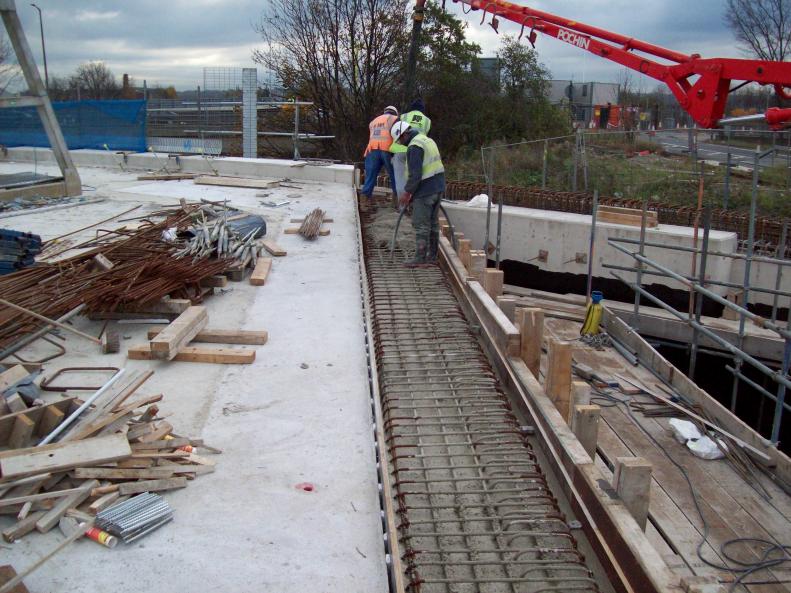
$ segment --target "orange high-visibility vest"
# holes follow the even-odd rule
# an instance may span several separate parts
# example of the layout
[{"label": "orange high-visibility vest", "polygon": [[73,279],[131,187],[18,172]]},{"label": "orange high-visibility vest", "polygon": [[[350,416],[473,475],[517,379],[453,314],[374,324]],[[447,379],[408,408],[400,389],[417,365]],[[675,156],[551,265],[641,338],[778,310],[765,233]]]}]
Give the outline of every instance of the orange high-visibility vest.
[{"label": "orange high-visibility vest", "polygon": [[369,126],[369,142],[364,153],[366,155],[373,150],[388,150],[393,141],[389,131],[398,119],[395,115],[389,114],[383,114],[372,120]]}]

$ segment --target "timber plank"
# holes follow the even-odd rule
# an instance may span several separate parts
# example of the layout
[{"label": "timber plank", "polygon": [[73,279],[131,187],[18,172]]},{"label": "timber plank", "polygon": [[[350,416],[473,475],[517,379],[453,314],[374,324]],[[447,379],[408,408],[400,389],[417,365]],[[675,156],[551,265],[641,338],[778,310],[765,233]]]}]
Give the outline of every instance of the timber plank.
[{"label": "timber plank", "polygon": [[256,286],[261,286],[265,285],[269,273],[272,265],[272,258],[267,257],[263,257],[258,259],[255,267],[250,277],[250,284]]},{"label": "timber plank", "polygon": [[[266,344],[268,337],[268,332],[264,331],[244,330],[233,330],[211,329],[206,328],[200,332],[193,338],[192,342],[232,344],[245,345],[261,345]],[[148,338],[149,340],[156,336],[162,329],[153,329],[148,331]]]},{"label": "timber plank", "polygon": [[[299,234],[299,227],[294,227],[292,228],[288,228],[284,229],[283,233],[288,235],[292,235]],[[331,234],[330,229],[320,229],[317,236],[327,236]]]},{"label": "timber plank", "polygon": [[225,176],[210,176],[205,175],[194,178],[194,183],[200,185],[209,185],[246,188],[263,189],[268,189],[280,186],[279,180],[269,179],[253,179]]},{"label": "timber plank", "polygon": [[21,414],[16,417],[12,431],[8,443],[10,449],[19,449],[25,447],[29,443],[32,438],[36,423],[25,414]]},{"label": "timber plank", "polygon": [[173,475],[173,471],[164,468],[154,467],[141,469],[105,468],[76,468],[73,473],[74,477],[80,479],[124,480],[131,480],[168,478]]},{"label": "timber plank", "polygon": [[59,400],[53,403],[31,408],[26,408],[22,411],[10,414],[0,417],[0,446],[8,445],[8,441],[17,418],[21,415],[25,415],[40,427],[38,432],[43,436],[45,423],[44,418],[48,413],[49,410],[56,410],[61,414],[65,415],[69,410],[74,398]]},{"label": "timber plank", "polygon": [[0,373],[0,393],[4,392],[9,388],[29,376],[30,373],[20,364],[18,364]]},{"label": "timber plank", "polygon": [[172,360],[179,352],[185,346],[190,342],[192,338],[204,328],[208,322],[208,312],[204,306],[191,306],[176,319],[172,322],[150,342],[150,350],[155,359]]},{"label": "timber plank", "polygon": [[37,511],[31,513],[24,519],[2,531],[2,538],[8,543],[12,543],[21,538],[35,529],[36,522],[44,515],[44,511]]},{"label": "timber plank", "polygon": [[136,482],[123,483],[119,485],[118,491],[121,496],[135,494],[145,492],[151,492],[183,488],[187,486],[187,480],[184,476],[166,479],[148,480]]},{"label": "timber plank", "polygon": [[[702,538],[700,521],[693,524],[685,515],[676,502],[663,487],[654,473],[651,500],[649,504],[649,517],[659,533],[680,555],[691,568],[698,563],[690,562],[697,558],[696,552],[697,546]],[[601,457],[608,466],[607,471],[608,477],[612,476],[612,467],[617,457],[635,454],[604,419],[600,424],[598,446]],[[722,558],[707,542],[702,549],[706,558],[720,562]],[[713,569],[707,571],[698,566],[692,570],[697,574],[713,574]]]},{"label": "timber plank", "polygon": [[4,399],[6,406],[11,413],[14,413],[26,411],[28,407],[24,401],[18,393],[15,393]]},{"label": "timber plank", "polygon": [[36,523],[36,528],[40,533],[45,533],[52,529],[59,521],[62,516],[70,509],[75,508],[90,496],[92,489],[99,486],[98,480],[91,480],[84,483],[73,493],[60,499],[53,508],[46,512]]},{"label": "timber plank", "polygon": [[260,241],[261,244],[267,252],[276,257],[286,256],[288,252],[272,240],[266,239]]},{"label": "timber plank", "polygon": [[[0,566],[0,586],[4,585],[18,576],[15,569],[10,565]],[[7,593],[29,593],[29,590],[22,581],[10,589]]]},{"label": "timber plank", "polygon": [[110,435],[72,442],[60,443],[38,447],[15,450],[0,453],[0,468],[4,479],[29,475],[46,472],[52,472],[66,470],[81,466],[87,466],[121,459],[131,456],[132,452],[125,435]]},{"label": "timber plank", "polygon": [[[250,364],[255,360],[256,350],[244,349],[209,348],[186,346],[172,359],[176,361],[187,362],[197,362],[221,364]],[[148,344],[144,344],[138,346],[130,347],[128,351],[128,358],[132,360],[157,360],[152,354]]]},{"label": "timber plank", "polygon": [[[709,527],[708,541],[715,550],[727,541],[741,537],[767,537],[759,525],[746,526],[743,510],[718,484],[712,483],[708,477],[702,476],[690,459],[694,455],[666,434],[666,442],[659,441],[686,470],[698,496],[698,503]],[[603,409],[609,426],[622,438],[634,455],[645,457],[652,463],[657,482],[678,505],[684,516],[702,532],[702,526],[689,487],[679,471],[657,447],[643,433],[620,407]],[[749,546],[738,546],[739,555],[747,561],[758,561],[760,557],[759,549]],[[656,424],[652,419],[640,418],[641,425],[657,437]],[[791,590],[778,584],[774,590],[779,592]]]}]

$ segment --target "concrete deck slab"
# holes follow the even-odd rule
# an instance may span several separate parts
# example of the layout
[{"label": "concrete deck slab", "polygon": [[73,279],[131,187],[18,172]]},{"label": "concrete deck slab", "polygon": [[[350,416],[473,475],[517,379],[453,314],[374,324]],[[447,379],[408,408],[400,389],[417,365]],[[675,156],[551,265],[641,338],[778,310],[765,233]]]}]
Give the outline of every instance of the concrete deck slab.
[{"label": "concrete deck slab", "polygon": [[[220,449],[216,472],[196,479],[188,488],[165,495],[175,510],[175,521],[133,544],[109,551],[90,541],[77,542],[25,580],[31,592],[82,593],[110,585],[117,593],[170,593],[175,590],[195,592],[284,593],[368,593],[386,590],[386,573],[376,475],[359,284],[354,203],[349,185],[328,183],[304,189],[287,207],[263,208],[255,190],[228,188],[229,203],[266,216],[269,235],[289,251],[286,257],[275,259],[266,286],[253,288],[247,281],[232,284],[206,300],[210,328],[268,330],[270,342],[257,348],[257,361],[245,366],[127,361],[124,350],[145,340],[147,326],[121,325],[122,354],[99,356],[93,344],[67,335],[68,354],[47,364],[45,375],[65,366],[110,365],[157,371],[138,393],[164,393],[160,409],[179,433],[197,437]],[[49,239],[141,204],[138,216],[177,202],[176,197],[195,198],[194,185],[177,182],[138,182],[135,174],[81,167],[82,182],[107,199],[103,202],[0,220],[0,227],[32,231]],[[310,243],[297,235],[279,235],[290,217],[299,217],[319,206],[333,218],[331,235]],[[32,534],[3,551],[3,561],[22,569],[56,545],[60,536]],[[80,318],[75,327],[97,335],[101,324]],[[0,174],[31,169],[30,164],[0,163]],[[279,199],[298,192],[293,188],[266,190]],[[313,493],[296,488],[303,481],[315,485]],[[6,527],[12,519],[0,516],[0,526]],[[55,167],[38,165],[38,172],[48,172]],[[94,231],[80,234],[87,239]]]}]

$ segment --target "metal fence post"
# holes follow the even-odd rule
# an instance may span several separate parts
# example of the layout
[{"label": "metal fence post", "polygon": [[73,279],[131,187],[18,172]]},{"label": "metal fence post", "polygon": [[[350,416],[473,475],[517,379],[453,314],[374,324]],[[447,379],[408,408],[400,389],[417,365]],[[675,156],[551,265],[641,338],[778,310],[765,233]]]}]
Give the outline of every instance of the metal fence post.
[{"label": "metal fence post", "polygon": [[[778,443],[785,400],[786,387],[781,381],[778,385],[771,436],[772,443]],[[782,368],[782,376],[787,378],[789,370],[789,365],[791,362],[791,341],[786,339],[784,348],[784,352]]]},{"label": "metal fence post", "polygon": [[[749,290],[751,267],[754,248],[756,210],[757,210],[758,186],[760,171],[760,153],[757,148],[754,154],[754,162],[751,203],[749,225],[747,252],[745,260],[745,267],[743,285],[743,306],[746,310],[749,305]],[[740,320],[739,324],[738,341],[737,348],[741,351],[743,347],[746,318],[743,311],[739,311],[739,316]],[[736,407],[739,383],[739,376],[735,373],[732,390],[730,410],[735,412]],[[741,372],[742,362],[742,358],[735,358],[735,368],[738,374]]]},{"label": "metal fence post", "polygon": [[[704,231],[701,254],[701,263],[699,277],[699,283],[701,287],[705,287],[706,281],[706,274],[711,222],[711,207],[707,203],[704,213]],[[692,342],[690,353],[689,370],[688,376],[693,382],[695,379],[696,365],[699,346],[699,330],[694,326]],[[704,295],[698,291],[696,295],[695,318],[696,324],[701,324],[702,311]],[[696,257],[694,253],[692,258]]]},{"label": "metal fence post", "polygon": [[591,227],[588,258],[588,266],[586,288],[586,299],[589,304],[591,301],[592,284],[593,270],[593,263],[595,248],[596,227],[598,208],[599,190],[595,189],[593,197]]},{"label": "metal fence post", "polygon": [[573,172],[571,181],[572,185],[571,191],[576,192],[578,187],[578,168],[580,140],[579,140],[582,130],[578,128],[576,133],[573,156]]},{"label": "metal fence post", "polygon": [[[776,252],[776,258],[781,259],[785,259],[786,253],[786,246],[788,226],[788,222],[786,219],[783,223],[780,240]],[[773,298],[773,302],[771,319],[773,323],[777,323],[777,316],[779,301],[779,294],[775,294]],[[775,284],[775,290],[780,291],[782,280],[783,265],[777,265],[777,270]]]},{"label": "metal fence post", "polygon": [[[544,143],[543,153],[542,176],[542,189],[546,189],[547,183],[548,161],[548,140],[545,140]],[[791,160],[789,165],[791,168]],[[790,177],[790,184],[791,182],[791,175]]]},{"label": "metal fence post", "polygon": [[[647,219],[648,198],[644,197],[643,201],[641,223],[640,236],[639,255],[645,256],[645,246]],[[632,326],[636,332],[639,326],[639,312],[641,296],[640,291],[636,289],[635,293],[634,310],[632,322]],[[641,288],[642,282],[642,275],[644,267],[643,263],[638,261],[636,272],[636,285]]]},{"label": "metal fence post", "polygon": [[488,254],[488,250],[490,233],[491,211],[493,188],[494,164],[494,147],[489,147],[489,169],[487,174],[488,184],[487,206],[485,235],[483,248],[484,252]]},{"label": "metal fence post", "polygon": [[243,157],[248,158],[257,158],[257,142],[258,138],[257,121],[257,69],[253,68],[243,68],[242,73],[242,108],[243,124],[242,128],[243,136],[242,141]]},{"label": "metal fence post", "polygon": [[299,116],[299,110],[300,108],[298,98],[295,102],[294,137],[293,141],[294,147],[294,160],[298,160],[301,158],[299,150],[299,127],[300,123]]}]

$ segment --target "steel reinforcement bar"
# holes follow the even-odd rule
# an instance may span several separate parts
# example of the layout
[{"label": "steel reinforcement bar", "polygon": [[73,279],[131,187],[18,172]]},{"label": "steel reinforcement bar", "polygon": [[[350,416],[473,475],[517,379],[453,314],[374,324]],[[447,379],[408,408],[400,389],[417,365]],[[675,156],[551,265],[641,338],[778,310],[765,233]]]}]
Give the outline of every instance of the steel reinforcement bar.
[{"label": "steel reinforcement bar", "polygon": [[397,252],[393,262],[388,247],[366,230],[376,216],[375,212],[362,215],[369,325],[382,428],[380,461],[389,485],[384,494],[392,511],[399,559],[405,590],[426,593],[517,593],[599,591],[535,455],[487,359],[439,267],[411,270],[402,267],[403,253]]}]

